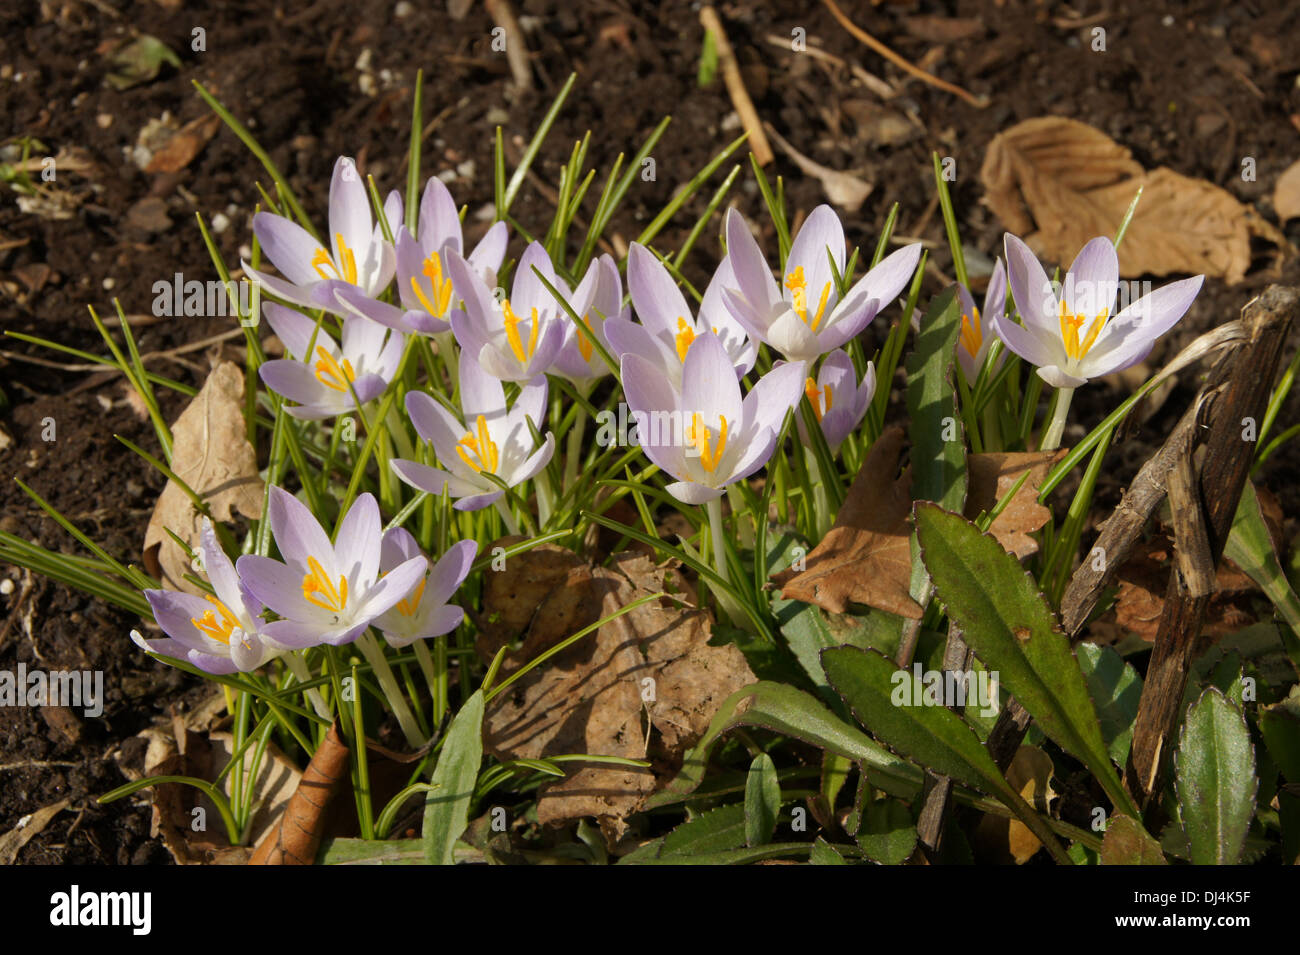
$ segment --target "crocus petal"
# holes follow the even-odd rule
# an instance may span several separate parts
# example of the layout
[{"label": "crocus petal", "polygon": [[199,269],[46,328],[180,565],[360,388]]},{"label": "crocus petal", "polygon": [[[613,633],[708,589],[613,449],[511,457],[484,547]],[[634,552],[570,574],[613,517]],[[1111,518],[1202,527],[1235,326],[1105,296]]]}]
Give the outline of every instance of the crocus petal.
[{"label": "crocus petal", "polygon": [[834,277],[830,264],[830,257],[834,258],[838,270],[842,275],[845,265],[845,237],[839,218],[829,205],[821,204],[810,213],[793,240],[785,266],[787,274],[793,273],[796,268],[802,268],[805,282],[806,304],[811,317],[818,309],[823,290],[829,287],[825,314],[830,315],[838,299]]},{"label": "crocus petal", "polygon": [[311,368],[302,361],[287,359],[275,359],[260,365],[258,371],[262,380],[270,390],[287,399],[308,406],[314,406],[321,401],[326,390],[317,379]]},{"label": "crocus petal", "polygon": [[407,413],[421,438],[431,442],[440,458],[455,457],[455,446],[465,432],[465,425],[436,400],[424,392],[409,391],[405,401]]},{"label": "crocus petal", "polygon": [[509,476],[508,483],[512,486],[518,485],[532,478],[548,465],[554,453],[555,447],[554,434],[548,432],[541,447],[525,460],[522,465]]},{"label": "crocus petal", "polygon": [[1067,313],[1071,315],[1081,314],[1091,319],[1103,313],[1109,314],[1115,300],[1119,277],[1119,266],[1116,251],[1110,240],[1104,237],[1097,237],[1085,244],[1076,257],[1067,273],[1062,289],[1062,299],[1065,303]]},{"label": "crocus petal", "polygon": [[435,176],[429,179],[421,197],[417,222],[419,246],[425,253],[440,252],[448,244],[458,253],[462,252],[462,230],[455,201],[446,185]]},{"label": "crocus petal", "polygon": [[725,492],[725,488],[714,488],[691,481],[678,481],[667,484],[665,490],[683,503],[690,505],[700,505],[721,497]]},{"label": "crocus petal", "polygon": [[711,429],[717,429],[719,417],[725,418],[730,428],[735,428],[742,420],[742,403],[740,389],[734,374],[734,366],[717,336],[709,332],[697,336],[688,349],[683,369],[680,408],[684,415],[701,414],[705,425]]},{"label": "crocus petal", "polygon": [[347,157],[339,157],[334,167],[331,181],[329,203],[330,238],[334,261],[342,265],[343,257],[338,243],[340,235],[355,257],[358,268],[362,265],[362,257],[370,246],[373,221],[370,204],[366,189],[352,159]]},{"label": "crocus petal", "polygon": [[381,544],[380,571],[385,574],[399,564],[417,556],[423,556],[413,535],[403,527],[393,527],[384,532]]},{"label": "crocus petal", "polygon": [[1025,243],[1016,236],[1007,233],[1004,238],[1004,249],[1006,257],[1009,283],[1016,307],[1027,329],[1039,329],[1059,337],[1060,333],[1056,293],[1040,262]]},{"label": "crocus petal", "polygon": [[263,312],[267,322],[285,347],[287,353],[297,359],[304,360],[308,357],[309,346],[322,345],[332,355],[337,355],[337,348],[331,336],[312,319],[298,311],[273,303],[264,303]]},{"label": "crocus petal", "polygon": [[263,291],[294,304],[309,308],[316,307],[313,292],[316,286],[299,286],[280,278],[268,275],[252,267],[247,261],[241,260],[241,267],[246,276],[261,287]]},{"label": "crocus petal", "polygon": [[438,604],[443,604],[457,591],[468,575],[477,554],[478,546],[474,540],[464,540],[451,545],[434,566],[430,572],[423,599]]},{"label": "crocus petal", "polygon": [[407,596],[424,577],[427,570],[427,559],[422,556],[418,556],[398,565],[367,590],[361,604],[355,611],[356,619],[372,620],[392,607]]},{"label": "crocus petal", "polygon": [[1006,347],[1026,361],[1036,366],[1064,364],[1066,360],[1064,346],[1052,347],[1056,343],[1044,334],[1036,334],[1029,329],[1016,324],[1005,316],[996,316],[993,321],[993,328]]},{"label": "crocus petal", "polygon": [[382,524],[378,504],[371,493],[363,493],[356,498],[341,522],[334,547],[336,565],[347,578],[354,590],[368,585],[378,577],[382,534]]},{"label": "crocus petal", "polygon": [[508,225],[503,221],[498,221],[491,226],[467,258],[471,268],[481,275],[495,277],[504,259],[509,240]]},{"label": "crocus petal", "polygon": [[478,362],[470,358],[462,357],[459,366],[460,397],[464,420],[472,424],[480,414],[492,419],[501,416],[506,411],[506,402],[501,380],[486,373]]},{"label": "crocus petal", "polygon": [[746,434],[751,435],[764,428],[779,431],[789,410],[795,406],[800,399],[806,379],[806,362],[798,361],[779,365],[762,377],[744,398],[743,413]]},{"label": "crocus petal", "polygon": [[355,286],[334,289],[335,300],[346,310],[347,318],[358,317],[399,332],[406,330],[404,309],[369,297],[359,288]]},{"label": "crocus petal", "polygon": [[920,243],[915,243],[896,251],[887,256],[852,287],[845,299],[852,299],[857,293],[863,293],[880,303],[878,308],[883,308],[896,300],[911,281],[919,263],[922,247]]},{"label": "crocus petal", "polygon": [[683,295],[665,266],[646,247],[633,242],[629,247],[627,266],[628,286],[636,315],[651,334],[672,337],[678,333],[677,318],[682,318],[693,327],[692,313]]},{"label": "crocus petal", "polygon": [[1122,343],[1136,336],[1144,340],[1148,345],[1175,325],[1185,314],[1201,288],[1205,276],[1198,276],[1167,284],[1129,304],[1107,324],[1086,357],[1089,361],[1104,362],[1115,351],[1123,347]]},{"label": "crocus petal", "polygon": [[259,212],[253,217],[253,230],[266,257],[286,279],[294,285],[307,287],[323,278],[310,263],[321,246],[304,228],[291,220],[271,213]]},{"label": "crocus petal", "polygon": [[1048,384],[1056,388],[1077,388],[1086,383],[1087,379],[1069,374],[1057,365],[1043,365],[1036,370],[1039,376]]},{"label": "crocus petal", "polygon": [[271,558],[258,555],[243,555],[236,561],[236,569],[244,585],[254,598],[279,615],[291,619],[306,621],[320,621],[325,613],[321,608],[307,602],[302,595],[303,576],[301,572]]},{"label": "crocus petal", "polygon": [[278,487],[271,487],[269,495],[269,519],[276,544],[286,561],[305,567],[309,558],[315,558],[332,571],[326,561],[332,563],[333,547],[328,536],[308,507],[287,491]]},{"label": "crocus petal", "polygon": [[793,310],[787,309],[767,328],[766,340],[775,349],[788,358],[793,359],[814,359],[821,354],[821,344],[818,336]]},{"label": "crocus petal", "polygon": [[747,300],[754,315],[761,320],[769,315],[772,309],[781,299],[780,289],[757,242],[740,212],[733,208],[728,210],[725,223],[728,255],[741,296]]}]

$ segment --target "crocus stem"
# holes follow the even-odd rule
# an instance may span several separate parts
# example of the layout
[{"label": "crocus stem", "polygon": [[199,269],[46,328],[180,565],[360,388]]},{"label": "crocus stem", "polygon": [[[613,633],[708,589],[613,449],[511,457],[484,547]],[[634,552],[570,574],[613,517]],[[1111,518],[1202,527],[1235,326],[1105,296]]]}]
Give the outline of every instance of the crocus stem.
[{"label": "crocus stem", "polygon": [[555,494],[548,469],[544,468],[536,476],[534,480],[537,502],[538,525],[543,528],[547,523],[554,508]]},{"label": "crocus stem", "polygon": [[520,533],[518,524],[506,503],[503,496],[495,502],[496,509],[501,516],[505,524],[508,531],[511,535],[517,535]]},{"label": "crocus stem", "polygon": [[730,585],[730,580],[726,558],[721,496],[707,502],[706,509],[710,527],[710,537],[713,549],[716,571]]},{"label": "crocus stem", "polygon": [[574,423],[568,435],[568,442],[565,463],[563,490],[567,492],[576,481],[588,416],[585,409],[579,405]]},{"label": "crocus stem", "polygon": [[[289,669],[300,683],[306,683],[311,681],[313,677],[302,655],[296,652],[290,652],[283,657]],[[328,721],[333,720],[333,715],[329,707],[316,687],[311,687],[304,692],[319,716]]]},{"label": "crocus stem", "polygon": [[408,430],[404,422],[404,416],[400,410],[397,402],[393,402],[389,408],[385,423],[394,442],[399,456],[411,460],[417,456]]},{"label": "crocus stem", "polygon": [[1040,451],[1056,450],[1060,445],[1069,409],[1074,392],[1074,388],[1060,388],[1057,392],[1054,412],[1052,418],[1043,433],[1040,445]]},{"label": "crocus stem", "polygon": [[409,745],[414,749],[420,748],[425,742],[406,699],[384,654],[373,635],[369,631],[357,639],[356,644],[371,667]]},{"label": "crocus stem", "polygon": [[439,718],[439,694],[437,673],[435,668],[433,659],[425,640],[416,640],[412,646],[419,666],[426,679],[430,693],[435,727]]}]

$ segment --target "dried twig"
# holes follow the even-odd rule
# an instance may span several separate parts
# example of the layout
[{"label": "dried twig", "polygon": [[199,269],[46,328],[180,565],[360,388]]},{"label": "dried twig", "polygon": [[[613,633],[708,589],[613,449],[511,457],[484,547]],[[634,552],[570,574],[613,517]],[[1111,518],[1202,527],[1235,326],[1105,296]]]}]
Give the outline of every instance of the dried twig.
[{"label": "dried twig", "polygon": [[508,0],[485,0],[484,5],[495,24],[505,31],[505,52],[515,86],[522,91],[532,89],[532,78],[525,38]]},{"label": "dried twig", "polygon": [[713,39],[717,50],[718,60],[731,101],[741,119],[743,127],[748,134],[750,148],[759,164],[765,166],[772,162],[774,157],[756,110],[745,87],[736,58],[717,13],[713,7],[705,5],[700,12],[700,22]]}]

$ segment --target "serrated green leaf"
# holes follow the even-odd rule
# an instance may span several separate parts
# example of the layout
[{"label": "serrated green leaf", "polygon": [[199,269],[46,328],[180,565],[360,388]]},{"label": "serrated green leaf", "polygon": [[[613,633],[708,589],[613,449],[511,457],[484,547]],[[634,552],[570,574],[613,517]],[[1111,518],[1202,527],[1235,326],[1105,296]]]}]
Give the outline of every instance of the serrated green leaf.
[{"label": "serrated green leaf", "polygon": [[482,759],[482,722],[485,707],[483,693],[479,689],[466,702],[451,723],[431,779],[434,788],[427,793],[422,835],[425,861],[429,864],[452,865],[455,842],[466,830],[475,787]]},{"label": "serrated green leaf", "polygon": [[1090,694],[1097,709],[1102,735],[1112,759],[1118,767],[1126,764],[1143,683],[1136,671],[1112,648],[1083,642],[1076,647],[1076,656]]},{"label": "serrated green leaf", "polygon": [[1158,841],[1148,834],[1138,821],[1126,816],[1116,816],[1107,828],[1101,851],[1100,860],[1103,865],[1168,865]]},{"label": "serrated green leaf", "polygon": [[660,857],[709,853],[744,847],[746,843],[746,804],[736,803],[705,812],[681,824],[665,837],[659,853]]},{"label": "serrated green leaf", "polygon": [[1254,811],[1257,786],[1254,749],[1244,715],[1218,690],[1210,687],[1188,710],[1175,758],[1175,782],[1191,861],[1195,864],[1235,864],[1240,860]]},{"label": "serrated green leaf", "polygon": [[968,645],[1027,710],[1047,736],[1084,763],[1097,778],[1118,810],[1135,817],[1139,814],[1114,769],[1084,677],[1067,638],[1057,626],[1052,611],[1033,580],[993,537],[981,533],[973,523],[931,504],[921,503],[916,508],[917,531],[926,567],[949,617],[959,626]]},{"label": "serrated green leaf", "polygon": [[855,837],[858,844],[868,858],[883,864],[894,865],[900,864],[910,857],[917,843],[917,831],[910,812],[906,806],[897,799],[888,798],[869,802],[865,807],[861,825]]},{"label": "serrated green leaf", "polygon": [[818,837],[810,851],[808,863],[812,865],[848,865],[846,861],[835,848],[822,837]]},{"label": "serrated green leaf", "polygon": [[745,823],[745,844],[751,848],[770,842],[775,832],[781,804],[781,793],[775,765],[769,754],[761,753],[751,763],[746,782],[744,807]]},{"label": "serrated green leaf", "polygon": [[1300,784],[1300,687],[1293,688],[1292,695],[1280,703],[1260,708],[1258,723],[1260,731],[1267,749],[1287,783]]},{"label": "serrated green leaf", "polygon": [[664,789],[646,802],[645,808],[650,809],[679,802],[688,797],[700,785],[712,749],[722,735],[736,726],[758,726],[786,735],[861,763],[879,772],[882,787],[888,779],[915,781],[920,779],[919,771],[882,748],[856,727],[838,718],[812,695],[791,686],[762,681],[743,688],[723,701],[706,732],[685,759],[681,771]]}]

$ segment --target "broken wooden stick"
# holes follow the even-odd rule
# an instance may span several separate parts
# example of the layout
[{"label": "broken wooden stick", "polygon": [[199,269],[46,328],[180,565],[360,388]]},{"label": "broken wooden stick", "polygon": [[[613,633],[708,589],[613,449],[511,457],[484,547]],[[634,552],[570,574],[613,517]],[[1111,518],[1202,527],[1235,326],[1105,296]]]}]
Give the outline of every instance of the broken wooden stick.
[{"label": "broken wooden stick", "polygon": [[774,157],[773,153],[756,110],[744,84],[737,61],[718,14],[712,6],[706,5],[700,11],[700,22],[713,39],[717,52],[718,60],[731,101],[740,118],[756,161],[762,166],[770,164]]}]

